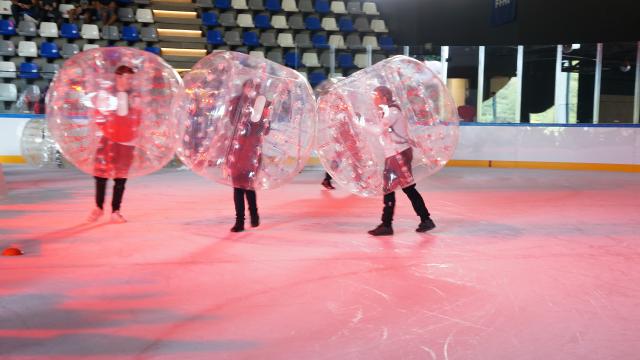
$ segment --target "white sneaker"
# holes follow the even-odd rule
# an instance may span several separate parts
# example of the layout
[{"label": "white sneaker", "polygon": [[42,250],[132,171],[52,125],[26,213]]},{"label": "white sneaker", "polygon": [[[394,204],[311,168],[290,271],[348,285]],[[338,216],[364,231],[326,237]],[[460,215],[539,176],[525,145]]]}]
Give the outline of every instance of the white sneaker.
[{"label": "white sneaker", "polygon": [[96,207],[96,208],[92,210],[86,221],[87,222],[91,223],[96,221],[101,217],[103,216],[104,212],[102,209]]},{"label": "white sneaker", "polygon": [[111,222],[114,223],[120,224],[121,223],[126,223],[127,221],[120,213],[119,211],[116,211],[111,214]]}]

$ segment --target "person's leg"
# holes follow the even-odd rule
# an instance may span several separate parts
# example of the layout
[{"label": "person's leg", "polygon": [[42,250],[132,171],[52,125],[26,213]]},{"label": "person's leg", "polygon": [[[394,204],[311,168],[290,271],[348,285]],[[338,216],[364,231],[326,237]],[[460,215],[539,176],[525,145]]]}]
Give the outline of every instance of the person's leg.
[{"label": "person's leg", "polygon": [[332,178],[330,174],[327,172],[325,172],[325,177],[321,184],[323,186],[327,189],[331,190],[335,189],[331,182]]},{"label": "person's leg", "polygon": [[430,217],[430,214],[427,208],[423,198],[417,190],[415,184],[410,186],[402,189],[407,196],[411,202],[414,210],[419,217],[421,222],[416,230],[418,232],[424,232],[435,228],[435,224]]},{"label": "person's leg", "polygon": [[252,227],[256,227],[260,224],[257,205],[257,199],[256,192],[253,190],[246,190],[245,192],[248,205],[250,214],[251,221],[251,225]]},{"label": "person's leg", "polygon": [[114,183],[112,199],[112,212],[116,212],[120,210],[123,197],[125,189],[125,185],[127,180],[126,178],[115,178]]},{"label": "person's leg", "polygon": [[21,16],[24,11],[24,9],[14,4],[11,5],[11,10],[14,21],[16,27],[18,26],[20,21],[21,21]]},{"label": "person's leg", "polygon": [[244,197],[244,189],[238,188],[234,188],[234,200],[236,219],[235,225],[231,229],[232,232],[239,232],[244,231],[245,210]]},{"label": "person's leg", "polygon": [[376,236],[388,235],[392,235],[393,231],[392,224],[395,206],[396,199],[395,198],[395,192],[390,192],[383,197],[383,201],[384,205],[383,209],[382,218],[381,217],[382,223],[378,227],[370,231],[369,230],[369,234]]},{"label": "person's leg", "polygon": [[96,190],[95,195],[96,206],[100,209],[104,209],[103,208],[106,192],[106,187],[107,181],[108,179],[100,177],[94,177],[95,179],[95,186]]},{"label": "person's leg", "polygon": [[117,20],[117,13],[116,6],[114,2],[113,2],[107,7],[108,21],[108,25],[110,25],[114,24]]}]

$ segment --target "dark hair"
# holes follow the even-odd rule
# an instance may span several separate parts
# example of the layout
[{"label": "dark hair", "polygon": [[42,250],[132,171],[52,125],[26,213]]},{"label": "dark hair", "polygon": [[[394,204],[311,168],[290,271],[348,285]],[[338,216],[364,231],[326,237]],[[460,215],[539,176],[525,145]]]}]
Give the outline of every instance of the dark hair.
[{"label": "dark hair", "polygon": [[125,65],[121,65],[116,68],[115,73],[116,75],[131,74],[135,74],[135,71],[130,67]]},{"label": "dark hair", "polygon": [[376,93],[385,98],[386,105],[390,107],[395,107],[398,109],[400,109],[398,105],[394,102],[392,91],[386,86],[379,86],[374,89]]}]

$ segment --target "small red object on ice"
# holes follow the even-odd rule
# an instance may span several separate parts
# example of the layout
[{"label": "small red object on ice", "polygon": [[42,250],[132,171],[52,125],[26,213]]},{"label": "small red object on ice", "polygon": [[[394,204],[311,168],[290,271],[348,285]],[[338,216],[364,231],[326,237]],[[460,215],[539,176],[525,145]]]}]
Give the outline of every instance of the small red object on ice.
[{"label": "small red object on ice", "polygon": [[18,248],[14,247],[7,247],[9,248],[5,248],[2,252],[2,256],[20,256],[24,254],[22,250]]}]

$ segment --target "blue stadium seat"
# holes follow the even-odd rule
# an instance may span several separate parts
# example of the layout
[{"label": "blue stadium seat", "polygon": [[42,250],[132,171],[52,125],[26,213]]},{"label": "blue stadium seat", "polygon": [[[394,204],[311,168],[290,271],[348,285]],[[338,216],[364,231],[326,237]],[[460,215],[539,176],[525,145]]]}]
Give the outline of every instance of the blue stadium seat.
[{"label": "blue stadium seat", "polygon": [[46,41],[41,44],[40,49],[40,56],[45,58],[56,59],[60,57],[61,56],[57,44],[53,42]]},{"label": "blue stadium seat", "polygon": [[11,20],[3,19],[1,20],[0,21],[0,35],[12,36],[17,34],[14,22]]},{"label": "blue stadium seat", "polygon": [[282,10],[280,0],[266,0],[265,3],[265,8],[270,11],[274,12],[278,12]]},{"label": "blue stadium seat", "polygon": [[231,0],[215,0],[215,7],[221,9],[225,10],[231,8]]},{"label": "blue stadium seat", "polygon": [[326,35],[321,34],[316,34],[312,36],[312,41],[314,48],[323,49],[329,48],[329,46]]},{"label": "blue stadium seat", "polygon": [[160,55],[161,53],[161,49],[158,47],[153,46],[149,46],[144,48],[145,51],[153,53],[157,55]]},{"label": "blue stadium seat", "polygon": [[300,57],[296,51],[290,51],[285,54],[285,55],[284,59],[285,65],[292,68],[296,68],[300,67],[300,62],[301,58]]},{"label": "blue stadium seat", "polygon": [[385,35],[383,35],[379,37],[378,41],[379,45],[383,50],[390,51],[395,49],[396,47],[393,40],[391,36]]},{"label": "blue stadium seat", "polygon": [[316,12],[321,14],[325,14],[330,12],[330,4],[328,0],[316,0],[315,4],[315,8]]},{"label": "blue stadium seat", "polygon": [[305,25],[307,29],[313,31],[317,31],[322,29],[321,24],[319,17],[315,16],[310,16],[305,19]]},{"label": "blue stadium seat", "polygon": [[202,15],[202,21],[203,25],[212,27],[214,26],[218,26],[218,16],[216,13],[212,12],[204,12]]},{"label": "blue stadium seat", "polygon": [[348,53],[342,53],[337,56],[337,66],[343,69],[350,69],[355,67],[354,60],[352,54]]},{"label": "blue stadium seat", "polygon": [[257,33],[253,31],[248,31],[243,33],[243,44],[247,46],[259,46],[260,44],[259,37]]},{"label": "blue stadium seat", "polygon": [[267,29],[271,28],[271,23],[269,15],[265,14],[257,14],[254,18],[254,23],[256,28],[263,29]]},{"label": "blue stadium seat", "polygon": [[222,45],[225,43],[223,37],[222,32],[218,30],[211,30],[207,32],[207,43],[214,45]]},{"label": "blue stadium seat", "polygon": [[20,64],[20,66],[18,76],[20,78],[31,79],[35,79],[40,78],[39,68],[37,64],[28,62],[24,62]]},{"label": "blue stadium seat", "polygon": [[311,85],[314,87],[318,85],[327,79],[327,77],[324,71],[315,71],[308,74],[308,79]]},{"label": "blue stadium seat", "polygon": [[123,40],[131,42],[135,42],[140,40],[140,38],[138,30],[135,26],[131,25],[127,25],[129,26],[124,26],[122,29],[122,40]]},{"label": "blue stadium seat", "polygon": [[351,18],[347,16],[344,16],[339,19],[338,24],[340,31],[345,32],[351,32],[355,31]]},{"label": "blue stadium seat", "polygon": [[61,37],[69,39],[76,39],[80,38],[80,33],[77,24],[73,23],[63,23],[61,26],[60,35]]}]

